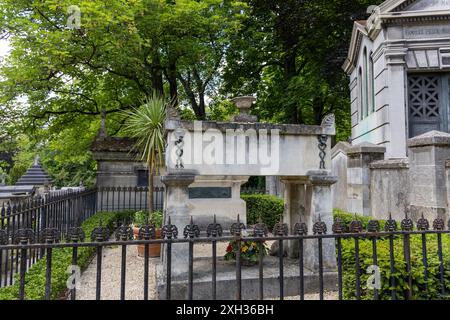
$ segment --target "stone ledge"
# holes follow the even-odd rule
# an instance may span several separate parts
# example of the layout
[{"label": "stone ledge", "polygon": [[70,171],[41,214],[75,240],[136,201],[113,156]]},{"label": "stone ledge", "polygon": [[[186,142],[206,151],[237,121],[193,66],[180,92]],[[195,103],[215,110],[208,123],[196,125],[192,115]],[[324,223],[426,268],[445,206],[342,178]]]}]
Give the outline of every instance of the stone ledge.
[{"label": "stone ledge", "polygon": [[324,170],[312,170],[307,172],[307,175],[309,178],[310,183],[314,185],[332,185],[334,184],[338,181],[338,177],[334,176],[331,175],[328,171]]},{"label": "stone ledge", "polygon": [[171,169],[173,170],[169,170],[167,175],[161,176],[161,182],[167,186],[176,186],[185,187],[191,184],[195,181],[195,178],[197,173],[196,172],[192,170],[176,169]]},{"label": "stone ledge", "polygon": [[347,154],[349,155],[353,155],[365,153],[383,153],[383,155],[386,151],[386,147],[382,146],[381,146],[367,142],[363,142],[348,149]]},{"label": "stone ledge", "polygon": [[[335,135],[335,127],[325,127],[314,125],[277,124],[262,123],[234,122],[224,122],[202,121],[202,131],[204,132],[209,129],[215,129],[225,133],[228,129],[235,130],[241,129],[245,131],[249,129],[260,130],[279,130],[279,135]],[[189,131],[194,131],[194,121],[180,121],[170,120],[166,122],[165,127],[167,131],[175,131],[179,126]]]},{"label": "stone ledge", "polygon": [[370,169],[394,169],[392,170],[399,169],[409,169],[409,159],[405,158],[400,158],[402,159],[395,159],[381,160],[373,162],[369,165]]},{"label": "stone ledge", "polygon": [[409,139],[407,144],[409,148],[428,146],[450,146],[450,134],[447,133],[434,130],[410,139]]},{"label": "stone ledge", "polygon": [[138,155],[135,153],[131,153],[127,151],[92,151],[93,156],[94,160],[99,161],[120,161],[138,163],[142,163],[139,159]]}]

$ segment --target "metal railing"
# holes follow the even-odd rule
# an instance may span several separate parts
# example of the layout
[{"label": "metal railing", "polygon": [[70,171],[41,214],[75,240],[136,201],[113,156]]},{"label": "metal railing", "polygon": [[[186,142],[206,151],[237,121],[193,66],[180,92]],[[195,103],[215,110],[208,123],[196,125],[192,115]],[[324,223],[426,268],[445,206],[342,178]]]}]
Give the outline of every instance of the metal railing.
[{"label": "metal railing", "polygon": [[[335,241],[336,257],[337,299],[343,300],[343,240],[350,239],[354,244],[354,291],[356,299],[361,299],[361,275],[360,245],[362,241],[372,241],[372,262],[376,266],[379,255],[377,244],[381,241],[389,241],[390,279],[391,299],[405,298],[410,300],[413,295],[411,267],[411,237],[417,235],[422,236],[422,260],[425,281],[429,278],[428,262],[432,253],[439,261],[439,291],[446,296],[445,272],[442,236],[450,233],[446,230],[444,220],[436,219],[433,224],[433,230],[429,230],[429,222],[422,218],[418,221],[416,231],[411,220],[407,218],[401,222],[401,230],[397,230],[397,223],[391,219],[387,221],[382,232],[379,221],[370,221],[365,231],[360,221],[355,220],[347,227],[341,220],[336,219],[333,225],[331,234],[327,234],[326,224],[319,220],[313,226],[312,234],[308,234],[306,223],[298,223],[293,227],[292,234],[288,234],[288,226],[282,223],[276,225],[271,236],[263,223],[256,224],[250,236],[243,236],[244,225],[238,221],[231,226],[229,236],[224,236],[222,227],[214,222],[209,225],[206,232],[202,234],[193,221],[182,230],[182,237],[178,238],[179,230],[168,221],[168,225],[163,226],[160,239],[156,239],[156,231],[154,226],[148,225],[140,228],[137,240],[133,240],[133,233],[131,227],[124,224],[115,231],[116,241],[109,241],[110,230],[103,226],[94,229],[91,235],[91,242],[83,242],[84,236],[79,228],[69,230],[63,243],[57,243],[59,239],[51,229],[42,232],[45,236],[40,238],[41,243],[34,244],[35,236],[32,231],[18,231],[13,240],[14,244],[6,245],[5,240],[0,247],[0,251],[20,251],[20,280],[19,299],[26,298],[25,286],[25,273],[27,269],[25,263],[30,252],[37,251],[44,252],[47,258],[46,283],[46,299],[51,297],[51,271],[52,249],[61,248],[71,248],[73,252],[72,264],[77,266],[77,249],[84,247],[92,247],[96,249],[96,268],[95,297],[100,300],[102,289],[102,251],[105,247],[117,246],[121,249],[120,272],[120,299],[125,299],[127,280],[126,268],[127,254],[127,247],[139,245],[144,245],[144,279],[142,286],[144,301],[149,298],[149,258],[148,249],[150,244],[163,244],[165,299],[172,300],[173,278],[173,245],[188,244],[188,260],[186,281],[187,293],[185,298],[191,300],[195,297],[194,286],[194,245],[209,244],[212,253],[210,275],[211,279],[210,296],[213,300],[218,297],[217,284],[218,268],[217,243],[225,241],[235,241],[237,245],[235,267],[235,296],[237,300],[243,299],[241,246],[243,241],[254,241],[260,249],[258,259],[258,289],[254,299],[264,300],[265,267],[264,262],[267,258],[261,249],[266,241],[277,241],[279,247],[277,260],[279,299],[285,299],[285,258],[283,247],[286,242],[298,242],[299,256],[297,261],[298,279],[298,296],[300,300],[305,299],[305,259],[309,253],[304,250],[306,242],[315,244],[318,254],[318,287],[319,299],[324,299],[325,286],[324,263],[324,243],[331,240]],[[401,250],[394,245],[394,239],[403,239],[403,250],[407,274],[405,281],[408,285],[406,292],[396,292],[395,263],[394,250]],[[437,253],[427,252],[427,236],[432,234],[437,236]],[[70,291],[70,299],[76,299],[76,285]],[[379,289],[373,289],[373,299],[379,299]],[[0,235],[0,239],[4,239],[3,231]]]},{"label": "metal railing", "polygon": [[[72,229],[78,227],[86,220],[98,212],[127,211],[148,210],[148,187],[102,187],[102,188],[79,191],[70,190],[55,192],[14,202],[5,202],[0,208],[0,229],[7,242],[11,243],[15,235],[21,230],[26,230],[33,233],[35,238],[39,239],[43,230],[49,229],[56,230],[61,235],[67,234]],[[14,275],[18,273],[20,268],[20,254],[19,250],[11,248],[0,252],[0,287],[12,285],[14,281]],[[163,210],[164,188],[154,188],[154,210]],[[28,269],[44,255],[38,250],[33,250],[27,257],[26,265]]]},{"label": "metal railing", "polygon": [[[0,226],[2,242],[12,242],[14,237],[25,232],[32,233],[38,238],[41,236],[41,231],[50,228],[56,230],[61,234],[65,234],[72,228],[78,226],[84,221],[96,213],[96,190],[86,190],[84,191],[70,191],[62,192],[29,198],[16,203],[4,203],[0,209]],[[0,287],[14,284],[14,276],[19,270],[19,265],[20,255],[18,250],[10,249],[0,252]],[[41,258],[37,251],[33,251],[26,261],[28,268]]]},{"label": "metal railing", "polygon": [[[99,187],[98,190],[97,201],[98,211],[107,211],[111,212],[115,211],[136,210],[148,210],[148,197],[149,187],[118,187]],[[164,193],[164,187],[155,187],[153,194],[153,210],[155,211],[163,209]]]}]

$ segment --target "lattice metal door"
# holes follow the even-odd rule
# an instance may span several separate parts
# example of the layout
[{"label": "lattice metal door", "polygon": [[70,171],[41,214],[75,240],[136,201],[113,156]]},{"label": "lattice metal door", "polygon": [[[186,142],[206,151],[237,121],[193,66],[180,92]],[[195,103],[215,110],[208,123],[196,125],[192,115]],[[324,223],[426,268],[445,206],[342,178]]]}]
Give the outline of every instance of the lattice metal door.
[{"label": "lattice metal door", "polygon": [[409,112],[409,130],[410,138],[432,130],[436,130],[447,131],[447,113],[448,108],[444,104],[444,100],[443,77],[439,75],[409,75],[408,80]]}]

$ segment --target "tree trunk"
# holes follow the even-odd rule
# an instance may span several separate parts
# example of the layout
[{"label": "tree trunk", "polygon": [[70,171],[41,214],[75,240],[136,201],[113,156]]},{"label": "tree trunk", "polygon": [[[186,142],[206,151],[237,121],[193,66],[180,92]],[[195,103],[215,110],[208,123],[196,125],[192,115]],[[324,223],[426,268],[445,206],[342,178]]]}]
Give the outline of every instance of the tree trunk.
[{"label": "tree trunk", "polygon": [[167,76],[169,84],[170,90],[170,96],[174,107],[178,106],[178,90],[177,75],[176,64],[174,63],[170,63],[168,69]]},{"label": "tree trunk", "polygon": [[148,185],[148,206],[150,217],[153,212],[153,206],[154,202],[153,191],[154,187],[153,178],[153,171],[151,168],[150,162],[148,165],[148,172],[149,176]]},{"label": "tree trunk", "polygon": [[313,108],[315,123],[316,125],[320,125],[323,117],[324,103],[323,99],[320,97],[315,97],[313,100]]},{"label": "tree trunk", "polygon": [[152,76],[152,84],[154,92],[159,96],[163,96],[164,92],[163,83],[163,75],[161,63],[159,53],[156,52],[153,57],[152,62],[151,70]]},{"label": "tree trunk", "polygon": [[[284,75],[286,86],[289,86],[290,81],[296,76],[296,55],[295,50],[291,49],[287,49],[285,53],[284,64]],[[286,108],[288,110],[290,122],[294,124],[299,124],[301,123],[298,104],[296,101],[292,101]]]},{"label": "tree trunk", "polygon": [[200,92],[199,95],[199,115],[201,120],[206,120],[206,112],[205,99],[204,92]]},{"label": "tree trunk", "polygon": [[286,80],[289,81],[294,77],[295,77],[297,73],[296,62],[296,52],[292,49],[290,49],[285,52],[284,65],[284,75]]}]

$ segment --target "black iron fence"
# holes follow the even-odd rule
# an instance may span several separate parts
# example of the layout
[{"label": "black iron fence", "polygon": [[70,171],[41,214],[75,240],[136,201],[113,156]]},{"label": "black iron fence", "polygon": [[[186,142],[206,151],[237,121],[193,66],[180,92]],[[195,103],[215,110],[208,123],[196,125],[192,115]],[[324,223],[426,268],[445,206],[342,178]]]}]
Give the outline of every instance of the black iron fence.
[{"label": "black iron fence", "polygon": [[[304,246],[313,244],[317,257],[317,270],[315,270],[319,299],[323,299],[326,286],[329,279],[323,266],[330,257],[324,256],[326,243],[332,241],[335,245],[335,257],[336,299],[344,300],[344,289],[356,299],[361,299],[363,289],[367,297],[367,289],[373,299],[378,299],[389,290],[390,299],[412,299],[414,295],[412,264],[411,249],[412,237],[419,237],[421,241],[421,259],[423,278],[423,290],[432,290],[426,286],[431,275],[430,260],[438,262],[436,290],[443,298],[447,297],[448,266],[444,265],[444,251],[448,251],[448,247],[443,248],[443,237],[449,234],[442,219],[435,219],[431,231],[429,221],[421,218],[415,228],[411,219],[406,218],[401,223],[398,231],[396,222],[390,218],[382,227],[378,221],[370,221],[366,230],[360,221],[355,220],[347,226],[339,219],[335,220],[330,235],[325,223],[317,221],[309,234],[305,223],[296,223],[290,235],[288,226],[282,223],[277,224],[271,235],[264,224],[258,223],[250,232],[250,236],[243,236],[246,227],[238,221],[230,227],[230,235],[225,237],[221,226],[213,221],[204,233],[192,222],[181,231],[169,222],[162,229],[161,238],[156,238],[156,229],[150,225],[141,227],[137,240],[133,240],[133,233],[131,228],[125,224],[115,230],[115,240],[110,242],[110,230],[103,226],[94,229],[91,235],[92,242],[83,242],[84,236],[79,229],[70,229],[63,242],[57,243],[60,239],[49,229],[40,233],[46,235],[38,239],[41,243],[32,243],[37,240],[33,231],[19,230],[13,238],[13,244],[6,245],[5,230],[0,233],[2,241],[0,252],[9,251],[20,251],[20,299],[26,298],[25,283],[26,262],[31,251],[45,252],[47,258],[46,283],[46,298],[51,297],[51,271],[52,249],[61,248],[71,248],[73,252],[72,264],[77,265],[77,249],[85,247],[93,247],[96,251],[96,268],[95,297],[100,300],[102,291],[102,251],[105,247],[116,246],[121,247],[120,274],[120,299],[125,299],[127,280],[126,266],[127,260],[127,248],[131,246],[144,245],[144,276],[142,284],[143,297],[146,301],[149,296],[149,260],[148,247],[153,244],[163,245],[163,260],[164,275],[163,279],[164,295],[159,298],[174,299],[173,269],[173,249],[178,245],[187,245],[187,273],[185,277],[186,299],[194,299],[196,279],[194,271],[194,247],[201,244],[210,246],[211,255],[209,275],[210,279],[210,299],[218,298],[217,276],[219,276],[217,247],[218,243],[232,241],[236,244],[233,285],[235,298],[239,300],[243,298],[243,262],[245,252],[242,247],[247,242],[254,242],[260,250],[257,259],[257,289],[252,296],[245,299],[265,299],[265,261],[268,257],[262,248],[268,240],[278,242],[277,268],[278,298],[282,300],[286,297],[285,287],[290,284],[285,279],[285,265],[288,259],[284,254],[285,243],[297,243],[299,256],[296,262],[298,299],[305,300],[305,264],[312,252],[306,251]],[[370,242],[371,254],[370,259],[375,267],[388,253],[389,265],[387,286],[369,289],[362,282],[363,265],[367,257],[362,255],[362,247]],[[398,266],[394,252],[402,251],[402,264],[407,269],[404,278],[398,279]],[[70,299],[76,299],[77,288],[73,286],[70,290]],[[344,242],[352,244],[350,258],[349,251],[344,251]],[[379,245],[388,246],[388,252],[380,252]],[[350,284],[342,282],[344,276],[353,279]],[[402,246],[398,246],[397,242],[401,240]]]},{"label": "black iron fence", "polygon": [[[97,201],[98,211],[107,211],[111,212],[115,211],[134,210],[148,210],[148,205],[149,187],[99,187],[98,190]],[[155,211],[163,209],[164,199],[164,187],[155,187],[153,193],[153,210]]]},{"label": "black iron fence", "polygon": [[[78,227],[87,219],[98,212],[119,211],[129,210],[134,211],[148,209],[148,187],[102,187],[97,189],[78,191],[54,191],[42,196],[32,197],[16,202],[4,202],[0,208],[0,229],[7,243],[11,243],[15,235],[25,232],[33,233],[35,238],[39,239],[43,230],[51,229],[57,231],[60,236],[67,234],[72,229]],[[20,250],[12,248],[0,251],[0,287],[12,285],[14,281],[14,275],[20,271],[21,255]],[[154,188],[154,210],[162,210],[164,190],[163,188]],[[28,269],[43,256],[42,250],[32,250],[27,256],[25,264]]]},{"label": "black iron fence", "polygon": [[[38,239],[41,235],[41,231],[50,228],[57,231],[60,234],[65,234],[72,228],[78,226],[84,221],[96,213],[96,190],[86,190],[84,191],[63,191],[30,198],[14,203],[4,203],[0,209],[0,226],[2,243],[8,243],[13,241],[13,237],[25,233],[34,234]],[[13,284],[14,276],[19,270],[20,252],[16,249],[8,249],[0,251],[0,287]],[[41,258],[38,251],[33,250],[26,260],[28,268]]]}]

